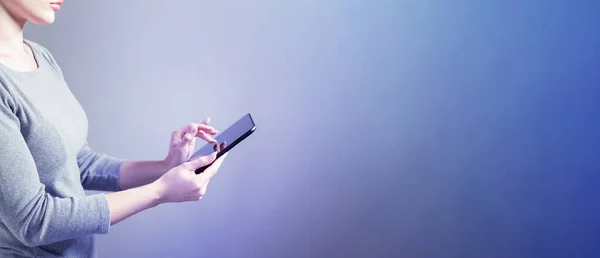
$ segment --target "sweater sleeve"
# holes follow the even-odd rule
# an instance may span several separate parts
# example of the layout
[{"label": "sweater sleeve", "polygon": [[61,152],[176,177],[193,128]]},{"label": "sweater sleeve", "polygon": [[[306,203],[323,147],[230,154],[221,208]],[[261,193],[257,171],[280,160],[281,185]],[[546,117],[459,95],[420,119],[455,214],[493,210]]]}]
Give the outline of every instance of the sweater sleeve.
[{"label": "sweater sleeve", "polygon": [[[0,219],[12,234],[24,244],[31,247],[43,245],[91,234],[104,234],[109,231],[110,223],[110,212],[105,195],[97,194],[80,197],[71,197],[61,198],[53,196],[47,192],[39,177],[35,162],[20,131],[20,122],[4,97],[0,104]],[[0,95],[7,93],[0,91]]]},{"label": "sweater sleeve", "polygon": [[81,174],[81,181],[84,189],[88,190],[111,191],[119,191],[119,175],[121,166],[125,160],[114,158],[103,153],[99,153],[90,148],[89,143],[86,141],[83,147],[80,151],[77,159]]}]

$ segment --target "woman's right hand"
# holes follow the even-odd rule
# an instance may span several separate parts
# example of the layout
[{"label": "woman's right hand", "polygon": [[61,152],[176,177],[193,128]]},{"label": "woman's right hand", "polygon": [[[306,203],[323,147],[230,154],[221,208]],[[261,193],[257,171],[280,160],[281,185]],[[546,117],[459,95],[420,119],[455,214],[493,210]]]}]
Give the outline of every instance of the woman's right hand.
[{"label": "woman's right hand", "polygon": [[[207,186],[210,180],[217,172],[227,154],[227,153],[215,161],[216,155],[216,151],[210,155],[198,157],[173,168],[167,172],[152,184],[156,184],[158,189],[161,203],[195,201],[200,200],[206,193]],[[209,164],[214,161],[214,163],[199,174],[195,174],[195,170]]]}]

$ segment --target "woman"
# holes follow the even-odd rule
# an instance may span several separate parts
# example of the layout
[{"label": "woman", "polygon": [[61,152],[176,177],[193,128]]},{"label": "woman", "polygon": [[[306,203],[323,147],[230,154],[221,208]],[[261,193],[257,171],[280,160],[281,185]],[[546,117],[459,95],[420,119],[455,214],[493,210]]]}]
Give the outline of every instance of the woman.
[{"label": "woman", "polygon": [[[83,110],[68,88],[60,68],[48,50],[36,43],[23,39],[23,28],[27,21],[37,24],[51,24],[63,0],[0,0],[0,257],[96,257],[93,234],[106,234],[111,226],[139,212],[163,203],[200,200],[205,193],[207,185],[222,163],[224,156],[215,161],[216,153],[188,161],[197,136],[211,143],[217,143],[211,136],[217,133],[207,120],[199,124],[191,124],[173,133],[167,157],[161,161],[125,161],[94,152],[89,146],[86,140],[88,124]],[[194,174],[195,169],[214,162],[212,166],[199,175]],[[111,192],[106,194],[85,195],[85,189]]]}]

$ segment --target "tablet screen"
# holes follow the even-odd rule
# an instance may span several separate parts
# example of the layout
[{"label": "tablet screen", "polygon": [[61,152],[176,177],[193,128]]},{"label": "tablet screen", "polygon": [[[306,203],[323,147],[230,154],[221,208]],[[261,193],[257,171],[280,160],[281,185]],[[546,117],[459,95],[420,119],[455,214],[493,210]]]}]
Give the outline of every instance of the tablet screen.
[{"label": "tablet screen", "polygon": [[[222,155],[231,149],[245,138],[255,130],[255,125],[253,119],[249,113],[241,118],[227,129],[218,134],[215,138],[219,145],[225,142],[225,148],[220,151],[218,157]],[[210,155],[214,150],[214,144],[206,144],[192,155],[192,157],[203,156]]]}]

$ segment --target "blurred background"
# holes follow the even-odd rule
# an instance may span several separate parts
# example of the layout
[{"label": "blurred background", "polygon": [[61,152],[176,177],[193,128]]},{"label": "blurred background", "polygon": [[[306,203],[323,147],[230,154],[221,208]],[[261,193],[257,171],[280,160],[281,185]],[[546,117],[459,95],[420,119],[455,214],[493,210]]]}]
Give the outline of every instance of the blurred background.
[{"label": "blurred background", "polygon": [[99,257],[562,257],[598,257],[600,221],[599,194],[600,98],[600,22],[598,1],[354,0],[165,1],[149,0],[120,1],[66,1],[52,26],[28,26],[25,37],[46,46],[58,61],[74,94],[85,108],[90,123],[89,140],[93,149],[120,158],[148,160],[161,159],[166,155],[171,131],[212,116],[212,124],[222,131],[248,111],[255,117],[258,131],[233,150],[201,202],[163,205],[143,212],[112,227],[107,235],[97,235]]}]

